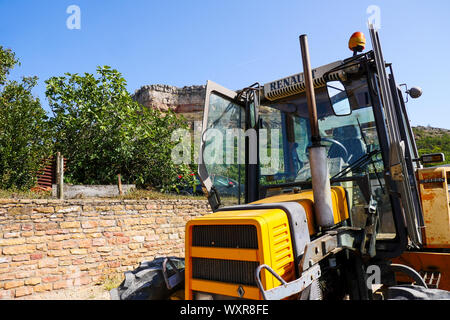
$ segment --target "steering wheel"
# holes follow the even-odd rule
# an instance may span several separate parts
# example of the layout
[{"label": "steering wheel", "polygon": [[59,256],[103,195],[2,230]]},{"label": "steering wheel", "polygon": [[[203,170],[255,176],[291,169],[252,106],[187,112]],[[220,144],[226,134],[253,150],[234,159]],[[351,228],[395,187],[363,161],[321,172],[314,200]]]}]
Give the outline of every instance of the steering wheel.
[{"label": "steering wheel", "polygon": [[345,162],[346,162],[350,161],[348,152],[346,148],[343,144],[336,140],[332,138],[325,137],[321,140],[329,142],[339,147],[342,152],[343,152],[345,156],[343,158]]}]

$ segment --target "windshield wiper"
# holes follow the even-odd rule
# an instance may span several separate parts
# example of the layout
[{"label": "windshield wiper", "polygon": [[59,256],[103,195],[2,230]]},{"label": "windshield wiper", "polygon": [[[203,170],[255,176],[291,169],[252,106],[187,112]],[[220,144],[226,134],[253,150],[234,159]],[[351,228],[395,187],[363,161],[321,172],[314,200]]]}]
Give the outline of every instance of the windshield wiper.
[{"label": "windshield wiper", "polygon": [[372,161],[372,157],[382,152],[380,151],[382,150],[377,149],[364,155],[347,167],[342,170],[341,171],[331,178],[331,180],[337,179],[344,176],[351,171],[353,171],[361,167],[366,164],[370,161]]},{"label": "windshield wiper", "polygon": [[[371,157],[371,163],[373,167],[375,173],[380,187],[383,191],[384,194],[384,189],[381,180],[379,176],[379,173],[374,162]],[[360,130],[360,132],[366,146],[368,145],[367,142],[367,140],[364,133],[362,129],[362,127],[358,118],[357,117],[358,126]]]}]

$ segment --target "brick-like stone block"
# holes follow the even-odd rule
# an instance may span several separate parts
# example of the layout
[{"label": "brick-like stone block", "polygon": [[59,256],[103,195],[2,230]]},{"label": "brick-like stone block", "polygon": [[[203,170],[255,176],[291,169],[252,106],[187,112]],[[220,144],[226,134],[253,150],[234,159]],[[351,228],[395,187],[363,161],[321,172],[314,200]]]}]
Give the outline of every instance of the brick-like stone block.
[{"label": "brick-like stone block", "polygon": [[27,244],[27,245],[10,246],[6,247],[3,248],[3,254],[6,255],[18,255],[23,254],[32,253],[35,251],[36,247],[36,245]]},{"label": "brick-like stone block", "polygon": [[121,266],[121,265],[120,261],[110,261],[112,262],[108,262],[107,265],[110,268],[117,268]]},{"label": "brick-like stone block", "polygon": [[54,241],[61,241],[70,239],[72,237],[68,234],[61,234],[57,235],[54,235],[53,238]]},{"label": "brick-like stone block", "polygon": [[62,244],[62,248],[65,249],[72,249],[77,247],[78,245],[78,241],[74,240],[66,240],[68,241],[63,241]]},{"label": "brick-like stone block", "polygon": [[130,242],[130,238],[128,237],[114,237],[109,239],[108,240],[108,244],[113,245],[115,245],[126,244]]},{"label": "brick-like stone block", "polygon": [[74,266],[80,265],[85,263],[85,259],[73,259],[72,261],[72,265],[76,265]]},{"label": "brick-like stone block", "polygon": [[65,250],[49,250],[47,253],[48,256],[51,257],[62,257],[70,255],[70,251],[67,249],[63,249]]},{"label": "brick-like stone block", "polygon": [[174,240],[179,239],[179,235],[176,233],[174,234],[169,234],[169,238],[170,240]]},{"label": "brick-like stone block", "polygon": [[114,206],[110,206],[110,210],[113,211],[120,211],[124,210],[124,205],[112,205]]},{"label": "brick-like stone block", "polygon": [[102,246],[106,245],[106,239],[102,238],[96,238],[92,240],[92,246],[99,247],[97,246]]},{"label": "brick-like stone block", "polygon": [[83,229],[89,229],[96,228],[98,226],[98,222],[93,220],[86,220],[81,222],[81,225]]},{"label": "brick-like stone block", "polygon": [[34,292],[38,293],[47,291],[51,291],[53,288],[53,287],[52,283],[41,283],[43,284],[39,284],[33,287],[34,291]]},{"label": "brick-like stone block", "polygon": [[71,254],[76,255],[86,255],[88,253],[87,249],[72,249],[70,250]]},{"label": "brick-like stone block", "polygon": [[17,262],[29,261],[30,259],[30,255],[28,254],[24,255],[13,256],[12,261]]},{"label": "brick-like stone block", "polygon": [[61,278],[61,276],[59,275],[49,275],[51,276],[46,276],[42,278],[42,282],[45,283],[52,283],[60,280]]},{"label": "brick-like stone block", "polygon": [[14,280],[6,282],[5,283],[3,287],[6,290],[20,287],[24,286],[24,280]]},{"label": "brick-like stone block", "polygon": [[58,267],[58,259],[54,258],[45,258],[47,259],[42,259],[38,261],[38,267],[39,269],[46,268],[54,268]]},{"label": "brick-like stone block", "polygon": [[152,218],[141,218],[140,220],[140,224],[143,225],[148,225],[155,224],[156,220],[153,216]]},{"label": "brick-like stone block", "polygon": [[28,215],[33,213],[33,208],[31,207],[13,207],[8,209],[8,214],[11,215],[19,216],[20,215]]},{"label": "brick-like stone block", "polygon": [[93,232],[95,233],[87,233],[86,236],[88,238],[93,238],[91,239],[99,238],[103,237],[103,234],[98,232]]},{"label": "brick-like stone block", "polygon": [[36,250],[42,251],[46,252],[47,250],[47,245],[46,243],[42,243],[40,244],[36,244]]},{"label": "brick-like stone block", "polygon": [[34,225],[30,223],[25,223],[27,224],[22,224],[21,229],[23,231],[29,231],[33,230],[34,226]]},{"label": "brick-like stone block", "polygon": [[68,288],[72,286],[73,286],[73,279],[66,279],[68,280],[63,280],[55,282],[53,285],[53,289],[56,290]]},{"label": "brick-like stone block", "polygon": [[100,226],[105,227],[112,227],[116,226],[116,220],[100,220],[100,223],[99,221]]},{"label": "brick-like stone block", "polygon": [[[0,300],[10,300],[14,298],[14,290],[0,290]],[[1,289],[1,284],[0,287]]]},{"label": "brick-like stone block", "polygon": [[36,271],[19,271],[15,273],[16,279],[23,279],[31,277],[35,272]]},{"label": "brick-like stone block", "polygon": [[63,244],[60,242],[50,241],[52,242],[48,242],[47,245],[48,250],[61,250],[63,248]]},{"label": "brick-like stone block", "polygon": [[32,244],[36,244],[41,243],[39,244],[46,243],[52,240],[52,237],[48,236],[33,236],[35,237],[30,237],[26,239],[26,243]]},{"label": "brick-like stone block", "polygon": [[139,248],[140,248],[141,245],[138,243],[130,243],[128,246],[130,250],[135,250]]},{"label": "brick-like stone block", "polygon": [[59,213],[66,213],[77,212],[81,211],[81,207],[79,206],[72,206],[68,207],[64,206],[57,206],[55,209],[56,212]]},{"label": "brick-like stone block", "polygon": [[78,279],[75,279],[74,283],[76,284],[74,285],[87,285],[91,283],[92,281],[91,277],[87,276],[83,277],[82,277]]},{"label": "brick-like stone block", "polygon": [[92,246],[92,240],[90,239],[82,239],[84,240],[79,240],[79,248],[91,248]]},{"label": "brick-like stone block", "polygon": [[34,233],[33,231],[24,231],[21,233],[21,237],[25,237],[26,238],[31,237],[35,234]]},{"label": "brick-like stone block", "polygon": [[25,243],[26,241],[26,239],[24,238],[7,238],[5,239],[0,239],[0,246],[5,246],[20,245]]},{"label": "brick-like stone block", "polygon": [[157,217],[155,221],[155,222],[157,225],[166,224],[167,222],[167,218],[163,217]]},{"label": "brick-like stone block", "polygon": [[145,236],[135,236],[132,238],[134,242],[143,243],[145,240]]},{"label": "brick-like stone block", "polygon": [[155,203],[151,203],[146,205],[146,209],[151,210],[153,210],[158,209],[158,205]]},{"label": "brick-like stone block", "polygon": [[7,269],[11,271],[8,273],[4,273],[0,274],[0,281],[14,280],[15,278],[15,274],[10,272],[14,270],[11,268],[9,268]]},{"label": "brick-like stone block", "polygon": [[41,278],[39,277],[30,277],[32,278],[25,279],[25,285],[34,286],[41,283]]},{"label": "brick-like stone block", "polygon": [[7,232],[9,233],[4,233],[3,238],[8,239],[12,238],[16,238],[20,237],[21,233],[20,235],[20,232]]},{"label": "brick-like stone block", "polygon": [[33,260],[38,260],[43,258],[43,254],[41,253],[34,253],[30,255],[30,259]]},{"label": "brick-like stone block", "polygon": [[31,287],[20,287],[15,290],[15,297],[17,298],[30,295],[33,293],[33,288]]},{"label": "brick-like stone block", "polygon": [[63,229],[74,229],[82,227],[79,221],[70,221],[68,222],[62,222],[60,223],[60,227]]},{"label": "brick-like stone block", "polygon": [[44,231],[56,229],[58,228],[58,224],[55,222],[49,222],[45,223],[36,223],[35,226],[35,230],[40,231]]},{"label": "brick-like stone block", "polygon": [[44,213],[53,213],[55,212],[55,208],[53,207],[35,207],[37,208],[33,208],[33,212]]},{"label": "brick-like stone block", "polygon": [[160,236],[156,234],[151,234],[146,237],[146,241],[155,241],[160,240]]}]

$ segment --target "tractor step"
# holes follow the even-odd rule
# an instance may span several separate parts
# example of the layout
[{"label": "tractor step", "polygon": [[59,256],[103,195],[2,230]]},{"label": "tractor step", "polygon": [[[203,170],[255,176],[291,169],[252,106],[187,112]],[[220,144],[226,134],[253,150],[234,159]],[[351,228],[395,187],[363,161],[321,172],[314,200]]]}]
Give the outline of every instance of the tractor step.
[{"label": "tractor step", "polygon": [[429,288],[437,289],[439,288],[439,284],[441,277],[441,273],[437,271],[420,271],[420,274]]}]

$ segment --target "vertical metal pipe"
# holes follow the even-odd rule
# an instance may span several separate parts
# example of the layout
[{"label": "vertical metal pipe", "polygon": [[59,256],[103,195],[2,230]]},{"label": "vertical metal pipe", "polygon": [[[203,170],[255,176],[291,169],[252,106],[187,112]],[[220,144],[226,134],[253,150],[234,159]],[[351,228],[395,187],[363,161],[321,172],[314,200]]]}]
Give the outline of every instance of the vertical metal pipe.
[{"label": "vertical metal pipe", "polygon": [[321,139],[319,130],[316,103],[312,73],[310,62],[309,49],[307,37],[306,35],[300,35],[300,42],[302,57],[303,66],[304,72],[305,86],[309,116],[311,131],[313,145],[319,145]]},{"label": "vertical metal pipe", "polygon": [[320,144],[321,139],[319,129],[317,111],[312,72],[310,62],[308,42],[306,35],[300,35],[300,42],[302,57],[307,100],[310,121],[312,145],[309,149],[309,156],[313,189],[315,214],[317,224],[323,228],[329,228],[335,225],[332,207],[331,187],[330,183],[328,166],[326,148]]}]

